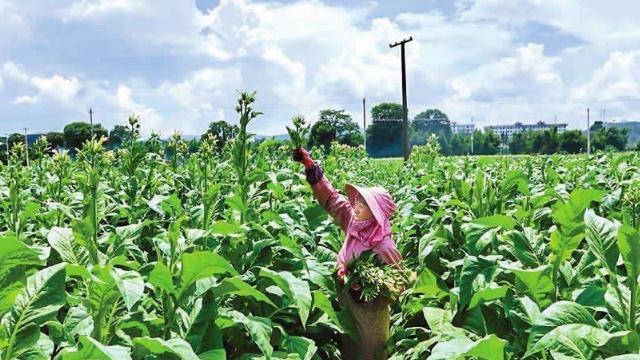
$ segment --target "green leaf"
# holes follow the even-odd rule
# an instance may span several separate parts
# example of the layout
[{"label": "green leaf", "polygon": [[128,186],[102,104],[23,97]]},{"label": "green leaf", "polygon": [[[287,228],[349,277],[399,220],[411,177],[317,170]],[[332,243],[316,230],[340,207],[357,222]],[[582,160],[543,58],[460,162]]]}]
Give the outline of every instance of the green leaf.
[{"label": "green leaf", "polygon": [[134,352],[135,356],[143,357],[149,354],[158,355],[172,355],[182,360],[200,360],[189,344],[185,341],[179,338],[175,338],[167,340],[163,340],[159,338],[143,337],[133,338]]},{"label": "green leaf", "polygon": [[247,316],[235,310],[229,311],[229,313],[234,319],[236,323],[243,324],[254,342],[268,359],[273,355],[273,348],[270,343],[270,339],[272,332],[272,327],[270,319],[254,316]]},{"label": "green leaf", "polygon": [[217,315],[217,309],[215,300],[212,291],[207,291],[204,295],[201,302],[196,302],[193,312],[196,317],[190,316],[192,319],[184,339],[189,343],[194,350],[199,353],[203,351],[212,349],[217,350],[221,350],[223,346],[221,333],[215,322]]},{"label": "green leaf", "polygon": [[182,271],[180,275],[180,280],[179,293],[184,292],[187,288],[198,280],[212,276],[216,274],[223,274],[228,273],[234,275],[239,275],[229,262],[220,255],[209,251],[199,251],[192,253],[185,253],[182,257]]},{"label": "green leaf", "polygon": [[62,260],[68,263],[73,264],[85,265],[89,264],[89,254],[86,248],[76,241],[72,229],[59,227],[54,227],[47,233],[47,241],[51,246],[60,256]]},{"label": "green leaf", "polygon": [[504,348],[508,342],[492,334],[485,337],[475,342],[467,338],[459,337],[443,342],[438,343],[432,350],[431,354],[427,360],[463,360],[469,357],[474,357],[480,360],[504,360]]},{"label": "green leaf", "polygon": [[589,359],[592,358],[594,350],[603,346],[613,338],[626,336],[629,332],[620,332],[612,334],[599,328],[593,326],[581,324],[568,324],[558,326],[547,333],[529,348],[525,356],[529,356],[546,350],[550,350],[571,358]]},{"label": "green leaf", "polygon": [[70,308],[65,318],[63,325],[64,332],[66,336],[70,341],[74,341],[75,335],[88,336],[92,333],[94,326],[93,318],[91,316],[83,305],[81,305]]},{"label": "green leaf", "polygon": [[299,355],[301,360],[311,360],[316,352],[317,348],[314,341],[310,339],[303,337],[286,335],[288,334],[283,333],[280,342],[280,348],[290,353],[294,353]]},{"label": "green leaf", "polygon": [[580,221],[584,210],[588,207],[591,202],[596,201],[601,201],[603,197],[607,194],[607,191],[595,189],[584,189],[576,188],[571,192],[569,200],[565,203],[559,202],[553,205],[552,217],[557,224],[566,225]]},{"label": "green leaf", "polygon": [[175,288],[173,282],[172,275],[168,267],[161,262],[157,261],[153,269],[149,274],[148,281],[156,288],[165,291],[169,293],[175,293]]},{"label": "green leaf", "polygon": [[84,360],[88,359],[95,360],[131,360],[130,349],[126,347],[117,345],[110,346],[106,346],[88,336],[80,336],[80,342],[81,346],[79,350],[65,353],[61,355],[62,360]]},{"label": "green leaf", "polygon": [[127,271],[116,268],[112,270],[112,275],[128,310],[131,310],[137,301],[141,299],[144,293],[144,281],[141,275],[134,271]]},{"label": "green leaf", "polygon": [[551,234],[549,246],[553,253],[553,258],[551,261],[559,264],[570,259],[573,253],[578,247],[584,237],[584,234],[582,230],[582,226],[578,226],[567,230],[569,231],[557,227]]},{"label": "green leaf", "polygon": [[636,280],[640,271],[640,234],[633,228],[625,224],[624,224],[619,228],[618,237],[618,244],[623,261],[628,274],[628,278]]},{"label": "green leaf", "polygon": [[555,287],[552,281],[551,273],[552,269],[550,265],[544,265],[533,269],[529,269],[507,268],[517,277],[516,290],[522,288],[530,295],[540,308],[545,308],[551,304],[553,296],[555,292]]},{"label": "green leaf", "polygon": [[17,297],[9,315],[7,328],[8,340],[7,347],[3,354],[3,358],[10,359],[19,355],[21,351],[29,348],[39,339],[39,326],[45,322],[55,317],[58,311],[65,303],[65,282],[66,278],[65,263],[60,263],[41,270],[28,278],[25,287]]},{"label": "green leaf", "polygon": [[32,267],[39,266],[42,262],[39,258],[37,252],[29,247],[12,235],[5,235],[0,238],[0,269],[0,317],[10,310],[14,303],[15,299],[25,286],[26,278],[26,270]]},{"label": "green leaf", "polygon": [[563,325],[576,324],[588,325],[592,327],[598,327],[596,321],[586,308],[574,302],[560,301],[553,304],[543,311],[534,323],[530,331],[527,347],[527,352],[531,354],[534,349],[537,349],[538,343],[544,336],[553,330]]},{"label": "green leaf", "polygon": [[459,281],[459,300],[462,308],[465,308],[469,303],[473,294],[478,288],[480,284],[488,284],[492,279],[497,267],[497,262],[495,257],[483,257],[467,256],[464,259]]},{"label": "green leaf", "polygon": [[487,287],[479,290],[474,293],[470,301],[469,306],[470,310],[478,305],[493,301],[505,297],[509,288],[505,286],[498,286],[492,283]]},{"label": "green leaf", "polygon": [[239,277],[235,277],[231,278],[226,278],[218,285],[212,289],[212,290],[216,297],[220,297],[224,295],[230,295],[230,294],[247,297],[251,297],[259,301],[264,302],[274,307],[277,307],[269,298],[262,293],[257,290],[253,287],[245,282]]},{"label": "green leaf", "polygon": [[275,272],[266,268],[260,268],[259,276],[266,277],[272,280],[285,294],[290,300],[296,304],[301,322],[304,327],[308,318],[312,301],[311,291],[307,282],[295,276],[291,273],[286,271]]},{"label": "green leaf", "polygon": [[216,221],[209,227],[209,231],[214,234],[223,235],[232,234],[240,232],[241,228],[239,224],[235,223],[229,223],[222,221]]},{"label": "green leaf", "polygon": [[586,229],[585,234],[585,238],[590,249],[602,264],[606,266],[610,273],[615,273],[615,268],[619,255],[619,251],[617,245],[617,235],[620,224],[596,215],[591,209],[586,209],[584,217],[584,221]]},{"label": "green leaf", "polygon": [[501,227],[508,230],[513,230],[517,224],[515,220],[511,217],[506,215],[497,214],[491,216],[483,217],[473,220],[473,223],[483,225],[490,227]]},{"label": "green leaf", "polygon": [[198,354],[199,359],[202,360],[225,360],[227,359],[226,352],[224,349],[217,349],[213,350],[210,350],[203,353]]},{"label": "green leaf", "polygon": [[435,275],[432,271],[425,267],[421,272],[418,278],[411,291],[414,294],[423,294],[429,297],[440,299],[449,296],[449,290],[444,282],[440,277]]}]

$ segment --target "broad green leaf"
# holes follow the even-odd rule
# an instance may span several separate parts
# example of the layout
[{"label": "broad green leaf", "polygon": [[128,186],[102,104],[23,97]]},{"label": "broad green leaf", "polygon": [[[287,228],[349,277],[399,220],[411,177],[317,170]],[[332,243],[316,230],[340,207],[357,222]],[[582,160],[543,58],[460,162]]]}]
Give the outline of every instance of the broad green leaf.
[{"label": "broad green leaf", "polygon": [[234,269],[228,261],[218,254],[207,251],[199,251],[192,253],[185,253],[182,257],[182,271],[180,275],[180,293],[184,292],[187,288],[198,280],[218,274],[228,273],[232,275],[238,275],[237,271]]},{"label": "broad green leaf", "polygon": [[606,191],[597,189],[584,189],[576,188],[571,192],[569,200],[566,202],[558,202],[553,205],[552,217],[557,224],[564,225],[579,222],[582,218],[583,211],[588,207],[591,202],[596,201],[601,201],[602,199],[607,193]]},{"label": "broad green leaf", "polygon": [[594,253],[602,265],[606,266],[610,273],[615,271],[616,263],[619,256],[619,251],[617,245],[617,241],[618,229],[620,224],[596,215],[591,209],[586,209],[584,217],[585,229],[585,238],[590,250]]},{"label": "broad green leaf", "polygon": [[551,234],[549,246],[553,253],[553,259],[550,260],[559,264],[570,259],[573,253],[578,247],[584,237],[583,226],[577,226],[566,230],[563,228],[556,228]]},{"label": "broad green leaf", "polygon": [[552,270],[551,266],[547,265],[544,265],[534,269],[527,269],[507,268],[517,277],[516,290],[523,289],[530,295],[540,308],[545,308],[551,304],[553,295],[555,292],[555,287],[553,283],[551,274]]},{"label": "broad green leaf", "polygon": [[290,353],[295,353],[299,355],[301,360],[311,360],[316,352],[317,348],[314,341],[310,339],[304,337],[287,335],[286,333],[283,333],[280,342],[280,348]]},{"label": "broad green leaf", "polygon": [[285,294],[291,301],[295,303],[298,309],[299,316],[304,327],[308,318],[312,301],[311,291],[307,282],[293,275],[292,273],[284,271],[276,272],[262,267],[260,270],[259,276],[267,277],[273,281],[276,285],[282,289]]},{"label": "broad green leaf", "polygon": [[128,310],[131,310],[135,304],[137,302],[142,298],[144,291],[144,280],[140,274],[134,271],[127,271],[116,268],[112,269],[112,275],[117,287],[119,290],[126,306]]},{"label": "broad green leaf", "polygon": [[26,280],[26,270],[32,267],[39,266],[42,262],[39,258],[37,252],[29,247],[12,235],[5,235],[0,238],[0,278],[0,317],[10,310],[14,303],[15,299],[25,286]]},{"label": "broad green leaf", "polygon": [[624,224],[619,228],[618,235],[618,244],[624,264],[630,279],[635,283],[639,273],[640,273],[640,235],[636,229]]},{"label": "broad green leaf", "polygon": [[493,301],[502,298],[507,295],[508,287],[504,286],[498,286],[494,284],[491,284],[487,287],[481,289],[474,293],[470,301],[469,305],[469,309],[471,309],[478,305]]},{"label": "broad green leaf", "polygon": [[603,346],[614,337],[621,337],[625,336],[630,332],[620,332],[612,334],[599,328],[590,325],[580,324],[569,324],[559,326],[547,333],[529,348],[525,356],[530,356],[545,350],[549,350],[574,358],[582,358],[587,359],[592,358],[594,350]]},{"label": "broad green leaf", "polygon": [[418,278],[411,291],[412,293],[417,294],[423,294],[429,297],[440,299],[449,296],[449,290],[444,282],[441,278],[435,275],[432,271],[425,267],[420,273]]},{"label": "broad green leaf", "polygon": [[243,324],[254,342],[268,359],[273,355],[273,348],[270,342],[272,331],[272,327],[270,319],[254,316],[247,316],[235,310],[233,310],[228,313],[235,319],[236,323]]},{"label": "broad green leaf", "polygon": [[516,222],[511,216],[497,214],[490,216],[478,218],[473,220],[474,223],[491,227],[501,227],[508,230],[512,230],[516,227]]},{"label": "broad green leaf", "polygon": [[171,293],[175,293],[175,288],[173,282],[172,275],[168,267],[161,262],[157,261],[153,269],[149,274],[149,281],[155,288]]},{"label": "broad green leaf", "polygon": [[219,297],[230,294],[247,297],[251,297],[257,300],[268,304],[274,307],[277,307],[269,298],[262,293],[257,290],[253,287],[245,282],[239,277],[235,277],[231,278],[226,278],[218,285],[212,289],[213,292],[216,297]]},{"label": "broad green leaf", "polygon": [[207,290],[201,302],[196,302],[194,309],[195,316],[191,322],[184,339],[189,343],[194,350],[199,353],[208,350],[223,350],[222,335],[215,322],[217,315],[217,309],[215,300],[212,292]]},{"label": "broad green leaf", "polygon": [[165,340],[159,338],[143,337],[133,338],[134,354],[141,357],[150,354],[167,356],[171,355],[182,360],[200,360],[189,344],[185,341],[179,338],[176,338]]},{"label": "broad green leaf", "polygon": [[485,337],[475,342],[465,337],[459,337],[443,342],[439,342],[432,350],[431,355],[426,359],[431,360],[464,360],[467,358],[476,358],[480,360],[504,360],[504,348],[508,342],[492,334]]},{"label": "broad green leaf", "polygon": [[521,171],[517,170],[513,170],[508,172],[503,181],[501,185],[503,191],[509,190],[513,186],[517,187],[518,191],[526,195],[530,195],[529,186],[529,181],[527,177]]},{"label": "broad green leaf", "polygon": [[63,327],[66,337],[72,342],[76,335],[88,336],[92,333],[94,326],[93,319],[86,309],[82,304],[71,308],[68,312],[63,323]]},{"label": "broad green leaf", "polygon": [[539,237],[533,229],[529,228],[526,228],[522,231],[515,230],[503,233],[500,238],[512,246],[513,250],[512,251],[513,255],[521,262],[524,267],[536,267],[541,265],[540,260],[536,254],[537,244],[537,237]]},{"label": "broad green leaf", "polygon": [[464,259],[459,281],[458,285],[459,289],[459,300],[462,308],[465,308],[469,303],[473,294],[477,290],[479,286],[490,283],[492,280],[497,267],[497,261],[495,257],[483,257],[467,256]]},{"label": "broad green leaf", "polygon": [[3,358],[10,359],[14,357],[18,357],[20,353],[34,345],[39,340],[39,326],[50,319],[54,318],[59,309],[65,304],[65,282],[66,278],[65,263],[60,263],[39,271],[27,279],[26,286],[17,297],[7,320],[8,325],[6,329],[8,336],[8,341],[6,349],[3,353]]},{"label": "broad green leaf", "polygon": [[553,330],[563,325],[577,324],[586,325],[597,328],[598,326],[594,318],[585,307],[574,302],[560,301],[553,304],[543,311],[531,328],[526,351],[531,352],[541,339],[547,334]]},{"label": "broad green leaf", "polygon": [[52,248],[58,253],[63,261],[72,264],[84,265],[89,264],[89,254],[86,248],[76,242],[72,229],[59,227],[54,227],[47,233],[47,239]]},{"label": "broad green leaf", "polygon": [[111,267],[107,266],[93,266],[91,269],[91,280],[89,284],[87,297],[84,304],[94,318],[94,331],[92,335],[95,338],[100,338],[107,330],[109,324],[105,324],[106,318],[117,302],[122,297],[114,278],[114,273]]},{"label": "broad green leaf", "polygon": [[80,336],[80,350],[64,353],[60,356],[62,360],[84,360],[88,359],[95,360],[131,360],[130,349],[127,347],[116,345],[108,346],[104,345],[92,338],[87,336]]},{"label": "broad green leaf", "polygon": [[203,353],[198,354],[199,359],[202,360],[225,360],[227,359],[226,352],[224,349],[217,349],[213,350],[210,350]]},{"label": "broad green leaf", "polygon": [[235,223],[230,223],[222,221],[217,221],[209,226],[209,230],[212,234],[225,235],[229,234],[238,233],[241,229],[240,225]]}]

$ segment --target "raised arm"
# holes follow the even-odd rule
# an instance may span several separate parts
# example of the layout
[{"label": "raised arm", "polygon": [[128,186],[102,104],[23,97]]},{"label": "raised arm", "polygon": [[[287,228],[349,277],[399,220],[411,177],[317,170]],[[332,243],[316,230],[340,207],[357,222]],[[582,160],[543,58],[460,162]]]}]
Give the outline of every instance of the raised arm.
[{"label": "raised arm", "polygon": [[341,228],[345,230],[351,219],[354,214],[354,210],[346,197],[340,194],[333,187],[329,181],[325,176],[320,166],[310,158],[309,153],[303,149],[297,149],[294,153],[294,160],[301,162],[305,165],[305,170],[306,178],[310,185],[318,202],[334,219]]}]

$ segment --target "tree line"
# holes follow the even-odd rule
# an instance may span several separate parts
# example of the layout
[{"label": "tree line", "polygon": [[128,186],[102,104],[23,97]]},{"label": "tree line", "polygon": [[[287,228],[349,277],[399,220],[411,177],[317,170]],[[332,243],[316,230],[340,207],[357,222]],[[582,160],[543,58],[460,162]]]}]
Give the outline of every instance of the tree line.
[{"label": "tree line", "polygon": [[[410,146],[418,146],[425,145],[432,134],[437,136],[441,155],[489,155],[507,151],[512,154],[545,154],[564,153],[573,154],[587,151],[587,139],[584,133],[578,130],[569,130],[558,133],[557,128],[541,131],[531,131],[515,133],[509,141],[501,147],[502,142],[499,136],[491,130],[475,130],[472,135],[453,132],[449,118],[443,111],[436,109],[428,109],[416,115],[410,123],[409,132]],[[371,157],[400,157],[403,153],[403,142],[402,105],[395,103],[380,103],[371,108],[371,122],[366,130],[366,150]],[[364,141],[363,135],[360,127],[345,110],[326,109],[319,112],[317,120],[311,128],[309,146],[322,147],[328,152],[333,141],[352,146],[362,145]],[[44,135],[50,149],[66,148],[72,152],[90,138],[92,132],[96,137],[106,137],[106,148],[114,149],[129,141],[130,131],[126,125],[116,125],[109,131],[100,124],[93,124],[93,130],[88,122],[73,122],[66,125],[62,132],[49,132]],[[628,129],[624,128],[605,127],[602,122],[596,121],[590,129],[591,135],[591,147],[593,151],[622,151],[628,146]],[[238,127],[223,120],[211,122],[207,130],[201,137],[213,136],[216,140],[216,150],[220,151],[228,140],[235,137],[238,132]],[[14,133],[9,136],[8,143],[10,148],[16,143],[25,141],[24,134]],[[198,141],[194,139],[187,142],[188,150],[192,152],[197,151]],[[640,151],[640,142],[636,147]]]}]

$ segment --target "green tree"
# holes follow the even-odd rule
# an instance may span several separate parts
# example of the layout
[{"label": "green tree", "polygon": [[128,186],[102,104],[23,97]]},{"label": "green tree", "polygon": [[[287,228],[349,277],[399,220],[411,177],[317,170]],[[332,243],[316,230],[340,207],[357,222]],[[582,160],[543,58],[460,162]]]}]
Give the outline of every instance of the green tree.
[{"label": "green tree", "polygon": [[470,152],[470,148],[471,138],[469,135],[460,134],[454,133],[456,134],[452,134],[451,138],[449,139],[447,155],[465,155]]},{"label": "green tree", "polygon": [[479,155],[492,155],[497,153],[501,142],[500,137],[494,132],[490,130],[486,130],[483,132],[476,130],[473,135],[474,150],[474,154]]},{"label": "green tree", "polygon": [[402,105],[395,103],[382,103],[375,106],[371,109],[371,115],[373,122],[367,129],[366,133],[367,139],[367,151],[370,156],[377,157],[394,157],[403,155],[403,138],[402,129],[403,131],[402,121],[388,121],[391,120],[398,120],[402,119],[403,111]]},{"label": "green tree", "polygon": [[511,140],[508,145],[509,145],[509,152],[512,154],[528,154],[532,152],[532,132],[528,131],[518,132],[513,134]]},{"label": "green tree", "polygon": [[116,148],[120,147],[123,142],[129,141],[131,134],[127,127],[123,125],[115,125],[113,129],[109,133],[107,144],[109,148]]},{"label": "green tree", "polygon": [[25,139],[24,134],[16,133],[14,133],[10,135],[8,141],[10,150],[15,144],[20,143],[25,143]]},{"label": "green tree", "polygon": [[49,145],[52,149],[62,148],[64,145],[64,134],[60,132],[49,132],[46,134],[46,138]]},{"label": "green tree", "polygon": [[[83,122],[72,122],[64,127],[63,131],[66,147],[72,150],[81,148],[83,143],[91,138],[91,127],[89,123]],[[101,124],[93,124],[93,133],[96,138],[107,137],[109,132],[103,128]]]},{"label": "green tree", "polygon": [[211,122],[208,129],[206,133],[202,135],[201,140],[206,138],[210,134],[212,134],[216,140],[216,151],[220,152],[228,140],[237,136],[239,129],[237,125],[232,125],[223,120],[218,120],[220,121]]},{"label": "green tree", "polygon": [[587,140],[585,136],[578,130],[569,130],[563,132],[559,134],[559,150],[566,153],[574,154],[582,152],[586,150],[587,146]]},{"label": "green tree", "polygon": [[325,109],[320,111],[318,119],[311,128],[310,135],[310,146],[322,146],[327,150],[329,149],[331,142],[336,141],[342,144],[353,146],[357,146],[363,143],[361,131],[358,125],[349,114],[346,114],[344,110]]},{"label": "green tree", "polygon": [[543,154],[552,154],[558,151],[559,142],[557,129],[558,128],[554,127],[549,130],[539,131],[532,133],[533,137],[532,142],[532,151],[536,153]]},{"label": "green tree", "polygon": [[628,138],[628,129],[624,128],[603,127],[598,129],[594,132],[592,132],[592,138],[591,145],[594,150],[605,150],[609,146],[616,149],[616,150],[621,151],[625,149],[627,144]]},{"label": "green tree", "polygon": [[412,139],[411,143],[415,145],[423,145],[431,133],[437,135],[441,145],[446,144],[450,138],[452,133],[449,119],[445,113],[438,109],[428,109],[416,115],[411,125]]}]

